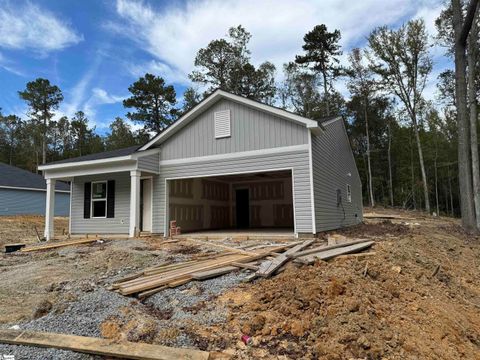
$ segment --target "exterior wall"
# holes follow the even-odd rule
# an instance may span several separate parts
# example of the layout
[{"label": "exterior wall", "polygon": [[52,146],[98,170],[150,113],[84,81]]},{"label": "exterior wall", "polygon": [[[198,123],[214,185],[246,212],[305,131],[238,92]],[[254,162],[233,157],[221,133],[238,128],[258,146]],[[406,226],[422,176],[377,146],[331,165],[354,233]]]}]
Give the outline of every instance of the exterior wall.
[{"label": "exterior wall", "polygon": [[138,163],[137,164],[138,170],[143,171],[154,173],[158,173],[159,169],[159,156],[161,156],[157,153],[158,154],[147,155],[149,156],[144,156],[138,159]]},{"label": "exterior wall", "polygon": [[[288,146],[308,143],[308,133],[305,127],[264,112],[256,110],[229,100],[224,99],[214,105],[187,125],[171,138],[161,145],[161,159],[164,160],[221,154]],[[227,109],[231,109],[231,137],[219,139],[215,139],[214,128],[214,112]]]},{"label": "exterior wall", "polygon": [[313,229],[312,224],[311,199],[309,168],[309,153],[308,148],[279,153],[239,157],[224,159],[205,160],[186,163],[173,164],[169,163],[168,165],[160,164],[160,175],[154,178],[153,227],[153,233],[163,233],[165,229],[166,201],[166,179],[173,178],[204,177],[216,175],[224,175],[236,173],[263,172],[268,170],[293,169],[293,190],[296,233],[312,233]]},{"label": "exterior wall", "polygon": [[[363,214],[361,181],[356,166],[344,125],[342,120],[337,120],[325,125],[326,131],[318,136],[312,134],[312,159],[313,175],[316,231],[319,232],[356,224],[363,220]],[[352,203],[347,202],[347,184],[351,185]],[[337,207],[337,189],[341,190],[342,205]]]},{"label": "exterior wall", "polygon": [[[15,189],[4,189],[0,188],[0,215],[45,215],[46,203],[46,191],[21,190]],[[55,195],[55,205],[54,210],[55,216],[69,216],[70,202],[70,193],[56,192]]]},{"label": "exterior wall", "polygon": [[[128,234],[129,230],[130,204],[130,176],[129,172],[123,172],[119,173],[115,173],[87,176],[75,177],[73,183],[71,230],[72,234],[80,233],[93,234]],[[108,180],[115,180],[115,214],[114,218],[96,218],[84,219],[84,183],[94,181],[105,181]]]}]

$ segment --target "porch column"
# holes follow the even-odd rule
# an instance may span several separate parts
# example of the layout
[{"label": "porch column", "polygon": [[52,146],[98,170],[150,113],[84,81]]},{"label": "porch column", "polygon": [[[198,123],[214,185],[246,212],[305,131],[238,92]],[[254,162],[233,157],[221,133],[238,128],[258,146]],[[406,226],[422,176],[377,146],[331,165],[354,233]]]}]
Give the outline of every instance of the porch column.
[{"label": "porch column", "polygon": [[140,205],[140,184],[141,172],[136,170],[130,172],[131,180],[131,185],[130,208],[130,215],[129,236],[134,238],[139,229],[139,223],[140,215],[139,217]]},{"label": "porch column", "polygon": [[54,237],[54,216],[55,194],[55,179],[46,179],[46,201],[45,224],[45,230],[44,235],[47,241],[48,241]]}]

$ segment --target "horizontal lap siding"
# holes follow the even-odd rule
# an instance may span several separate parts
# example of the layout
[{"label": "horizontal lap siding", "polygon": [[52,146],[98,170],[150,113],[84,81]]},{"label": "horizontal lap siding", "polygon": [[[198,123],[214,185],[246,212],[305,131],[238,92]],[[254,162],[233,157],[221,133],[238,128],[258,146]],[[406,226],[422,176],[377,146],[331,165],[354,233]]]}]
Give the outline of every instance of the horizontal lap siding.
[{"label": "horizontal lap siding", "polygon": [[[221,100],[182,129],[162,145],[161,158],[163,160],[231,153],[304,144],[308,144],[308,133],[305,127],[283,119],[268,113],[256,110],[229,100]],[[224,110],[229,109],[231,114],[231,137],[216,139],[214,128],[214,112]]]},{"label": "horizontal lap siding", "polygon": [[138,159],[138,170],[143,171],[154,173],[158,173],[159,169],[159,155],[158,153],[156,154],[150,155],[142,157]]},{"label": "horizontal lap siding", "polygon": [[[333,229],[356,224],[362,221],[362,196],[361,183],[346,132],[344,127],[343,120],[338,120],[324,126],[327,130],[318,136],[312,134],[312,157],[314,192],[315,214],[317,232]],[[345,211],[345,219],[342,206],[337,207],[337,189],[341,190],[343,207]],[[347,184],[350,184],[352,193],[352,203],[347,203]]]},{"label": "horizontal lap siding", "polygon": [[308,151],[304,150],[292,152],[266,155],[262,155],[231,159],[199,162],[186,164],[170,165],[160,166],[160,176],[154,179],[155,185],[153,215],[154,220],[153,231],[157,233],[163,233],[165,221],[165,178],[171,178],[202,177],[211,176],[216,174],[239,173],[258,171],[259,172],[271,169],[276,169],[293,168],[293,186],[295,202],[295,211],[297,232],[312,232],[311,202],[310,193],[309,168]]},{"label": "horizontal lap siding", "polygon": [[[130,174],[127,172],[123,173],[116,173],[78,177],[75,177],[73,185],[72,216],[72,233],[91,234],[126,234],[129,230],[130,187]],[[88,219],[84,219],[84,183],[94,181],[106,181],[109,180],[115,180],[115,218]]]},{"label": "horizontal lap siding", "polygon": [[[36,191],[12,189],[0,189],[0,215],[45,215],[46,205],[46,191]],[[65,193],[55,192],[55,203],[54,210],[55,216],[69,216],[69,211],[70,193]]]}]

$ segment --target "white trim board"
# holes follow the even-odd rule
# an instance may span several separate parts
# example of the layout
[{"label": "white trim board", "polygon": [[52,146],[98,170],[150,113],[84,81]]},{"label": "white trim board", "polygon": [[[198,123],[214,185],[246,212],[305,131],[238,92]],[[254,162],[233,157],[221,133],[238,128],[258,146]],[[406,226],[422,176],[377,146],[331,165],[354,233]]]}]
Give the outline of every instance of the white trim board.
[{"label": "white trim board", "polygon": [[313,152],[312,145],[312,134],[310,130],[308,134],[309,150],[309,176],[311,201],[311,205],[312,227],[312,233],[316,235],[316,219],[315,212],[314,191],[313,170],[313,157],[312,150]]},{"label": "white trim board", "polygon": [[241,96],[235,95],[219,89],[217,89],[209,96],[184,115],[169,127],[165,130],[156,136],[146,144],[139,149],[142,150],[146,150],[155,144],[160,143],[169,138],[185,125],[212,105],[221,99],[227,99],[261,111],[269,113],[284,119],[292,121],[298,124],[303,125],[310,129],[315,129],[319,131],[324,127],[317,121],[312,120],[281,109],[245,98]]},{"label": "white trim board", "polygon": [[[46,192],[46,189],[31,188],[23,187],[5,186],[0,186],[0,189],[7,189],[18,190],[35,191],[39,191]],[[66,190],[55,190],[56,193],[70,193],[70,191]]]},{"label": "white trim board", "polygon": [[247,157],[255,157],[263,155],[267,155],[285,153],[303,151],[307,151],[309,148],[309,144],[300,144],[302,145],[297,145],[264,149],[220,154],[186,158],[182,158],[166,160],[160,160],[160,166],[174,165],[210,161],[231,159]]},{"label": "white trim board", "polygon": [[38,170],[42,170],[43,171],[48,170],[61,169],[82,166],[91,166],[104,164],[109,163],[115,163],[125,161],[133,160],[137,160],[142,157],[161,152],[159,148],[155,148],[149,150],[143,151],[139,151],[126,156],[120,156],[100,159],[92,160],[74,161],[65,163],[55,164],[47,164],[38,166]]}]

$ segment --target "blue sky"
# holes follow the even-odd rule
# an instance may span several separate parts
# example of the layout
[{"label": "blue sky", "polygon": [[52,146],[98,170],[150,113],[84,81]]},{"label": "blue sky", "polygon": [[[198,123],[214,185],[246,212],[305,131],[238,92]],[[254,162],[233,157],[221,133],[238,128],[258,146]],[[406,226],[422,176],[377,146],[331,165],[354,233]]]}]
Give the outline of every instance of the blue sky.
[{"label": "blue sky", "polygon": [[[47,78],[62,89],[65,99],[57,114],[71,116],[78,110],[83,110],[100,133],[107,132],[109,123],[117,116],[124,117],[126,112],[121,103],[128,94],[128,86],[147,71],[165,78],[168,83],[174,84],[180,102],[184,89],[190,85],[187,76],[192,69],[195,52],[213,39],[222,37],[230,26],[241,24],[253,34],[250,47],[254,64],[268,60],[273,62],[279,71],[284,62],[292,60],[301,50],[303,35],[317,24],[325,23],[329,29],[340,29],[342,33],[342,44],[345,54],[352,48],[365,45],[365,39],[372,29],[381,25],[397,26],[412,18],[423,17],[432,36],[434,35],[434,20],[438,15],[442,6],[442,0],[365,0],[356,2],[332,0],[314,1],[306,0],[232,1],[228,0],[184,1],[85,0],[81,1],[44,0],[38,1],[0,0],[0,105],[4,114],[14,113],[26,118],[26,106],[18,97],[17,91],[24,89],[26,83],[39,77]],[[435,64],[431,79],[426,90],[426,97],[432,99],[435,95],[435,77],[444,69],[452,64],[443,55],[443,49],[433,46],[431,51]],[[345,91],[344,84],[339,83],[339,91]],[[277,78],[281,80],[281,70]]]}]

